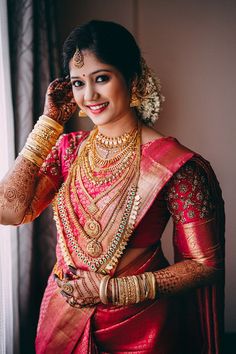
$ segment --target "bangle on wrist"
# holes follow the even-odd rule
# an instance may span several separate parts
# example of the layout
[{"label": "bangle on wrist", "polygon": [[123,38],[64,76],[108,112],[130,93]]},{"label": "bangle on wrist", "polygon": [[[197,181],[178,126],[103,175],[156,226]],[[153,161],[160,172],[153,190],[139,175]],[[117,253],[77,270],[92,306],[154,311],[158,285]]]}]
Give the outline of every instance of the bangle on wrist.
[{"label": "bangle on wrist", "polygon": [[103,304],[108,304],[108,294],[107,294],[109,279],[110,281],[111,277],[110,275],[107,275],[103,277],[100,283],[99,289],[99,293],[100,299]]},{"label": "bangle on wrist", "polygon": [[130,276],[118,278],[113,278],[110,280],[111,288],[111,298],[112,304],[117,305],[124,305],[124,306],[141,302],[147,300],[154,300],[156,297],[156,280],[155,276],[153,272],[145,272],[145,273],[137,275]]},{"label": "bangle on wrist", "polygon": [[24,157],[35,164],[36,166],[40,167],[50,151],[63,131],[63,126],[58,123],[52,119],[44,115],[42,115],[37,122],[34,127],[34,128],[28,137],[25,145],[19,155]]}]

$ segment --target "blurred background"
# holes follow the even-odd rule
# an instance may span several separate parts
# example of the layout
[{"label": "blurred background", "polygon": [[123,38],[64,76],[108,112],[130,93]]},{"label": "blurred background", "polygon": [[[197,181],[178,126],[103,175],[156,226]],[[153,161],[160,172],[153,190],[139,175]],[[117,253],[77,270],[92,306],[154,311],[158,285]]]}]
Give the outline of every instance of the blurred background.
[{"label": "blurred background", "polygon": [[[61,74],[61,53],[63,42],[73,28],[92,19],[98,19],[114,21],[123,25],[132,32],[141,48],[144,57],[160,78],[166,100],[161,116],[155,127],[164,134],[176,137],[181,143],[198,152],[211,162],[222,187],[226,211],[226,287],[225,320],[227,336],[225,353],[235,353],[236,311],[236,285],[235,281],[236,257],[235,221],[236,199],[235,187],[236,183],[236,66],[236,0],[115,0],[48,0],[1,0],[0,4],[1,48],[1,107],[0,116],[1,124],[0,141],[1,155],[0,159],[1,175],[4,174],[23,145],[33,125],[41,114],[46,90],[48,83]],[[52,214],[49,208],[33,224],[21,226],[17,229],[1,227],[0,250],[1,275],[0,280],[0,353],[34,353],[33,345],[40,303],[47,279],[55,260],[55,229],[51,220]],[[89,120],[75,117],[67,125],[66,130],[83,129],[89,130],[91,126]],[[164,248],[170,262],[172,259],[171,223],[165,232],[163,239]]]}]

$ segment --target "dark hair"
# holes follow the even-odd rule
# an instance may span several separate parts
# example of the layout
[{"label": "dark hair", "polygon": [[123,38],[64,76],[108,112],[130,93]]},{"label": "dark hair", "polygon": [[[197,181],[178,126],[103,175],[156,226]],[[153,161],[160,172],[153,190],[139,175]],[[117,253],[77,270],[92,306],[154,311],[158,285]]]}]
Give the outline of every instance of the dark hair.
[{"label": "dark hair", "polygon": [[69,74],[69,63],[77,48],[81,50],[91,50],[101,62],[111,65],[118,69],[125,79],[128,86],[134,78],[140,76],[141,72],[141,55],[140,50],[134,38],[130,32],[122,26],[114,22],[93,20],[85,24],[75,28],[68,37],[65,42],[63,48],[63,58],[64,72],[65,76]]}]

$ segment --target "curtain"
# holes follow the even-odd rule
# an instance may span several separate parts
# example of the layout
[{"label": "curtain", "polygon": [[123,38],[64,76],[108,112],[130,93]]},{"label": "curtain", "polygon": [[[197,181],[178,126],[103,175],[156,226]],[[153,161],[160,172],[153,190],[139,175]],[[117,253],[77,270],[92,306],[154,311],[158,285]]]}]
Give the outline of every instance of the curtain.
[{"label": "curtain", "polygon": [[[17,244],[16,233],[16,228],[5,226],[0,226],[0,354],[6,354],[18,353],[18,317],[17,294],[17,265],[16,248]],[[4,176],[14,159],[14,142],[13,119],[13,115],[11,95],[10,74],[10,67],[8,41],[7,20],[7,9],[6,0],[2,0],[0,3],[0,85],[0,119],[1,123],[0,136],[0,180]]]},{"label": "curtain", "polygon": [[[23,146],[29,133],[37,119],[42,113],[45,94],[49,82],[60,75],[55,26],[54,4],[53,0],[8,0],[8,24],[10,48],[12,93],[14,114],[16,156]],[[22,354],[34,353],[34,341],[40,304],[47,279],[55,261],[55,245],[56,241],[54,223],[52,223],[52,214],[49,208],[35,222],[18,228],[18,247],[17,251],[19,279],[19,311],[20,333],[20,345]]]}]

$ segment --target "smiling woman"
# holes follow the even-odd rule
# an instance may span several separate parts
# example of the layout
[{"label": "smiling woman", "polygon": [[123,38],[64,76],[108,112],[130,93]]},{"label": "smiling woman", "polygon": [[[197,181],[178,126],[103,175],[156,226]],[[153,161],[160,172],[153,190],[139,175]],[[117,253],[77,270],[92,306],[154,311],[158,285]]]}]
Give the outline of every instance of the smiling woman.
[{"label": "smiling woman", "polygon": [[[163,98],[160,92],[160,84],[146,64],[132,35],[123,27],[112,22],[92,21],[75,29],[66,40],[64,47],[64,60],[65,78],[54,80],[48,87],[43,114],[35,126],[13,168],[1,183],[0,192],[2,223],[18,224],[33,221],[52,201],[58,236],[57,261],[48,282],[41,307],[36,343],[36,353],[151,353],[180,354],[219,353],[223,328],[224,236],[224,214],[221,193],[216,177],[208,162],[171,137],[165,137],[151,127],[158,117]],[[91,118],[96,127],[90,132],[81,131],[63,135],[59,138],[65,124],[77,107]],[[162,251],[161,242],[163,231],[171,216],[174,223],[174,238],[175,264],[169,265]]]},{"label": "smiling woman", "polygon": [[[105,136],[109,130],[116,136],[123,134],[127,128],[126,123],[133,122],[134,127],[136,124],[136,118],[134,113],[130,106],[130,91],[122,74],[114,67],[110,65],[102,63],[95,55],[93,52],[87,50],[82,52],[84,65],[79,69],[73,59],[69,64],[73,95],[76,102],[80,109],[88,115],[95,125],[99,125]],[[112,125],[117,122],[117,130],[111,129]],[[131,119],[127,116],[130,115]]]}]

